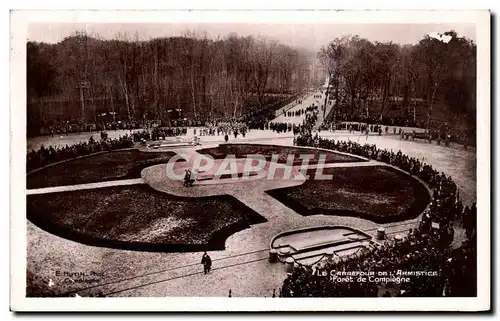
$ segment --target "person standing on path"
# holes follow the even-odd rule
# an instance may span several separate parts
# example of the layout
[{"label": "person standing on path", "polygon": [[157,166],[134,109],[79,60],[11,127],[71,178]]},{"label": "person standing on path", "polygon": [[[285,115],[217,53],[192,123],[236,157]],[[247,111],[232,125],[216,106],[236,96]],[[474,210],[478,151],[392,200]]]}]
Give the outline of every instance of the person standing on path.
[{"label": "person standing on path", "polygon": [[210,256],[206,253],[208,252],[204,252],[203,256],[202,257],[201,264],[203,264],[204,268],[204,274],[210,273],[211,267],[212,262]]}]

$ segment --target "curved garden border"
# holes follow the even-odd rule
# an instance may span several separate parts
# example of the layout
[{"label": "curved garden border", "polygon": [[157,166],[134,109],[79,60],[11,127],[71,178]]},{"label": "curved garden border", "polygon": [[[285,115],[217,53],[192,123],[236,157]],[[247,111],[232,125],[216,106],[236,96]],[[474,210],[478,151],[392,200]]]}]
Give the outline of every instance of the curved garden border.
[{"label": "curved garden border", "polygon": [[283,236],[294,234],[301,232],[313,231],[317,230],[328,229],[346,229],[351,230],[358,233],[370,238],[373,241],[371,236],[365,232],[356,228],[350,227],[351,226],[335,225],[326,225],[322,226],[317,226],[305,228],[296,229],[290,230],[283,232],[277,234],[271,239],[269,247],[270,249],[274,249],[273,244],[276,239]]},{"label": "curved garden border", "polygon": [[[108,177],[107,179],[95,180],[88,180],[84,178],[79,182],[73,182],[68,184],[68,182],[62,182],[58,185],[46,184],[42,184],[42,186],[38,186],[40,182],[40,178],[32,177],[38,173],[45,175],[39,171],[41,171],[66,164],[71,167],[69,163],[84,159],[86,159],[103,155],[110,155],[114,153],[131,152],[135,151],[140,154],[143,153],[147,153],[136,147],[102,151],[86,155],[84,155],[72,158],[49,164],[39,168],[32,170],[26,174],[26,185],[27,189],[34,189],[59,186],[76,185],[92,183],[98,183],[104,181],[113,181],[138,178],[141,178],[141,173],[144,168],[160,163],[165,163],[168,161],[161,161],[160,158],[154,158],[139,160],[135,162],[132,167],[128,169],[128,173],[122,177]],[[176,154],[174,151],[157,151],[157,153],[173,154],[170,157]],[[179,159],[178,162],[185,162],[185,159]],[[35,181],[30,181],[30,179],[35,179]],[[96,166],[96,171],[98,170],[98,166]]]},{"label": "curved garden border", "polygon": [[[107,239],[89,235],[85,233],[76,231],[69,226],[62,226],[56,225],[42,213],[28,215],[28,219],[35,225],[43,230],[60,237],[83,244],[93,246],[127,250],[151,252],[190,252],[207,251],[224,250],[227,238],[236,233],[251,227],[251,225],[267,222],[267,220],[256,212],[232,196],[226,195],[215,196],[201,197],[205,199],[214,199],[225,200],[230,203],[235,210],[242,212],[245,218],[236,222],[223,227],[218,230],[213,232],[209,240],[206,244],[195,244],[183,243],[167,244],[143,242],[126,241]],[[168,195],[174,199],[195,202],[193,198],[172,195]],[[152,192],[156,193],[167,194],[153,189]]]},{"label": "curved garden border", "polygon": [[[303,216],[320,215],[318,214],[356,217],[368,220],[378,224],[382,224],[399,222],[416,218],[422,214],[429,205],[432,199],[432,194],[428,186],[423,181],[396,167],[383,163],[378,163],[374,166],[381,166],[389,168],[400,175],[406,175],[409,179],[416,199],[415,199],[410,207],[403,213],[395,217],[376,216],[366,213],[346,209],[344,210],[332,210],[316,209],[310,210],[300,203],[286,196],[287,191],[300,187],[301,186],[296,186],[267,190],[266,193],[270,195],[291,209]],[[307,185],[307,181],[303,183]]]},{"label": "curved garden border", "polygon": [[[223,250],[228,237],[249,227],[254,224],[262,223],[267,221],[266,219],[233,197],[228,195],[221,195],[219,196],[210,196],[207,198],[226,198],[236,209],[240,209],[243,213],[250,212],[247,216],[247,220],[241,220],[237,222],[226,226],[212,233],[209,241],[205,244],[159,244],[143,242],[131,242],[115,240],[108,240],[79,233],[68,227],[55,226],[48,220],[46,220],[40,215],[28,217],[29,220],[37,226],[55,235],[84,244],[94,246],[130,250],[164,252],[188,252],[214,250]],[[384,166],[392,169],[410,177],[413,188],[422,191],[426,189],[425,195],[428,197],[425,202],[425,206],[420,205],[420,202],[413,202],[412,205],[404,214],[397,216],[397,220],[392,219],[384,220],[382,216],[380,220],[375,220],[367,218],[368,215],[347,210],[343,211],[335,211],[329,215],[338,215],[359,217],[370,220],[376,223],[385,223],[408,220],[418,217],[428,206],[431,199],[431,193],[429,187],[419,179],[396,167],[383,163],[377,163],[377,165]],[[275,196],[279,192],[296,187],[287,187],[265,191],[270,195],[302,215],[329,214],[322,210],[317,211],[318,213],[303,214],[308,212],[301,204],[297,204],[292,200],[285,201]],[[74,160],[111,152],[131,150],[139,150],[137,147],[128,148],[109,151],[103,151],[70,159],[47,165],[29,172],[27,176],[45,168]],[[334,151],[322,148],[302,146],[293,146],[293,148],[309,150],[321,150],[344,155],[359,159],[362,161],[370,161],[369,159],[359,156],[343,152]],[[291,146],[262,144],[251,144],[244,144],[249,145],[269,146],[279,148],[286,148]],[[192,197],[185,197],[168,194],[169,196],[179,199],[194,201]],[[218,146],[225,145],[244,145],[241,143],[236,144],[221,144]]]},{"label": "curved garden border", "polygon": [[[302,149],[312,151],[310,150],[318,151],[322,151],[334,154],[337,154],[353,158],[353,160],[349,160],[342,162],[336,162],[339,163],[346,163],[361,162],[365,162],[370,161],[370,159],[360,156],[343,152],[316,147],[300,146],[274,145],[276,144],[261,144],[250,142],[243,142],[239,143],[226,143],[218,144],[217,148],[223,148],[226,146],[249,145],[274,147],[277,148],[289,148]],[[209,148],[203,148],[196,151],[201,154],[204,154],[199,152],[205,149],[211,149]],[[212,155],[208,154],[209,155],[213,157]],[[330,162],[333,163],[335,162]]]},{"label": "curved garden border", "polygon": [[102,151],[85,155],[79,156],[73,158],[67,159],[53,163],[48,164],[44,166],[34,169],[26,173],[27,177],[28,176],[44,169],[57,165],[72,161],[79,159],[87,158],[93,156],[116,151],[124,151],[128,150],[137,149],[132,147],[133,148],[127,148],[123,149],[106,151]]}]

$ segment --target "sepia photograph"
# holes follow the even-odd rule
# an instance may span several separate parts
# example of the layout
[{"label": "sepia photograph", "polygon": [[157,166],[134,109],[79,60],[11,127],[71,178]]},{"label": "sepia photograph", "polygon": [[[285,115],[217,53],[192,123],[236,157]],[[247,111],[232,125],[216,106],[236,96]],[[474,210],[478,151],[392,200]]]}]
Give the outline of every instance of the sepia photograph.
[{"label": "sepia photograph", "polygon": [[11,91],[12,137],[11,309],[22,311],[59,310],[251,311],[418,310],[486,311],[490,309],[490,101],[490,11],[343,11],[300,11],[157,11],[153,12],[73,11],[12,12]]}]

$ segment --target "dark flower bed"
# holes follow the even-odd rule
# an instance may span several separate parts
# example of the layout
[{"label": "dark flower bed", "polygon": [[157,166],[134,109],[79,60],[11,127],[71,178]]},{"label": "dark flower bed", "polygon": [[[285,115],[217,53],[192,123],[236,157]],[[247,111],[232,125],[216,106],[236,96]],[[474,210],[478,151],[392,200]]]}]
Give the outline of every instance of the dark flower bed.
[{"label": "dark flower bed", "polygon": [[46,147],[42,145],[39,150],[35,151],[33,150],[27,153],[26,158],[26,171],[28,172],[55,163],[104,151],[118,150],[133,147],[133,141],[131,136],[127,135],[112,139],[107,138],[107,133],[101,132],[101,140],[95,140],[92,135],[87,142],[83,141],[72,145],[67,145],[63,147],[54,147],[52,146]]},{"label": "dark flower bed", "polygon": [[[379,149],[375,145],[319,139],[318,146],[351,152],[394,165],[420,178],[433,189],[433,201],[424,213],[416,230],[410,229],[403,241],[389,240],[383,245],[338,261],[330,261],[320,268],[322,272],[337,271],[395,271],[399,270],[414,271],[434,271],[438,274],[432,277],[424,276],[413,277],[409,283],[402,283],[394,294],[386,289],[394,287],[394,282],[383,280],[377,283],[377,289],[372,282],[332,282],[327,278],[318,279],[307,268],[299,267],[284,281],[281,293],[282,297],[299,296],[313,297],[347,296],[356,297],[381,295],[378,286],[385,284],[386,291],[382,297],[395,296],[423,297],[442,296],[477,296],[477,248],[476,229],[477,209],[475,203],[464,209],[456,185],[451,178],[415,158],[406,156],[401,151],[395,152]],[[466,231],[465,235],[467,239],[457,248],[452,247],[454,232],[453,220],[459,219]],[[306,138],[299,141],[308,144],[312,141]]]},{"label": "dark flower bed", "polygon": [[[404,242],[398,243],[386,241],[384,244],[358,254],[354,254],[342,260],[326,262],[325,266],[319,266],[320,272],[330,275],[330,271],[341,271],[384,272],[393,277],[398,277],[397,270],[410,272],[415,271],[433,272],[432,276],[409,276],[409,282],[400,283],[383,280],[372,282],[359,282],[357,278],[352,282],[334,282],[328,277],[317,275],[313,275],[311,267],[306,266],[295,268],[292,275],[287,276],[283,283],[281,297],[394,297],[477,297],[477,266],[476,239],[466,240],[458,249],[453,249],[440,243],[438,239],[424,236],[418,231],[411,231]],[[380,292],[385,288],[385,294]]]},{"label": "dark flower bed", "polygon": [[196,198],[178,197],[157,191],[146,185],[132,185],[38,195],[27,195],[27,216],[30,221],[44,230],[59,236],[88,245],[132,250],[177,252],[192,251],[223,250],[227,237],[254,224],[265,222],[264,218],[253,211],[231,196],[217,196]]},{"label": "dark flower bed", "polygon": [[66,185],[81,184],[124,179],[140,178],[142,169],[146,167],[167,162],[172,156],[177,155],[173,152],[143,152],[135,149],[131,150],[112,151],[75,159],[49,166],[27,175],[27,188],[30,189]]},{"label": "dark flower bed", "polygon": [[267,191],[268,193],[303,216],[320,214],[331,215],[354,216],[370,220],[376,223],[386,223],[399,221],[417,217],[426,207],[430,201],[430,195],[426,188],[414,178],[393,168],[385,166],[326,168],[321,172],[325,175],[334,175],[332,180],[314,180],[315,169],[308,171],[309,178],[303,185]]},{"label": "dark flower bed", "polygon": [[273,155],[279,155],[278,163],[286,163],[288,155],[294,155],[294,165],[299,165],[303,162],[299,155],[306,155],[304,154],[314,155],[314,158],[308,162],[312,165],[317,164],[321,155],[325,155],[325,163],[361,162],[363,159],[355,157],[327,151],[321,150],[283,146],[271,145],[243,144],[222,144],[217,147],[198,150],[200,154],[208,155],[216,159],[222,159],[231,154],[236,156],[236,158],[244,158],[248,155],[261,155],[265,157],[267,161],[271,161]]}]

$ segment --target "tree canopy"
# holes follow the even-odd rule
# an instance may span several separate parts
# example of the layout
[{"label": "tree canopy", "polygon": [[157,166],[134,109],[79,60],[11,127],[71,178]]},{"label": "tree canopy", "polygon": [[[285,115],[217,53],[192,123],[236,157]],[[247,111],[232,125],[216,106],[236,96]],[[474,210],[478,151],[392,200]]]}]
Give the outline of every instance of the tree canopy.
[{"label": "tree canopy", "polygon": [[[77,33],[56,44],[27,42],[27,96],[28,127],[39,127],[62,121],[95,121],[100,113],[114,112],[123,120],[168,119],[174,109],[183,117],[239,117],[255,108],[263,108],[269,101],[270,97],[283,96],[301,92],[310,85],[318,85],[318,79],[328,79],[325,107],[328,99],[333,100],[333,119],[338,115],[349,115],[362,119],[376,119],[399,117],[424,119],[429,127],[443,120],[473,128],[475,123],[476,97],[476,44],[452,31],[425,37],[415,44],[400,45],[390,42],[373,42],[355,35],[336,38],[321,48],[317,55],[304,49],[294,48],[263,37],[242,37],[232,34],[224,38],[210,39],[203,35],[188,33],[180,37],[158,38],[140,42],[137,36],[121,35],[111,41],[83,33]],[[321,74],[315,67],[318,62],[321,67]]]},{"label": "tree canopy", "polygon": [[[309,85],[310,67],[315,55],[304,50],[293,48],[265,38],[242,37],[232,34],[224,39],[211,39],[190,32],[181,37],[160,38],[143,41],[124,35],[112,40],[105,40],[82,33],[77,33],[56,44],[27,42],[28,118],[32,125],[42,125],[61,120],[75,121],[83,119],[91,122],[99,113],[113,111],[120,115],[123,120],[164,119],[169,117],[169,111],[176,109],[181,111],[183,116],[200,117],[240,117],[253,105],[262,107],[269,95],[284,95],[302,91]],[[82,99],[86,107],[82,111]]]},{"label": "tree canopy", "polygon": [[318,58],[330,80],[329,91],[334,90],[335,94],[330,96],[335,102],[334,114],[338,114],[343,112],[361,118],[384,118],[395,105],[402,116],[407,117],[418,114],[427,120],[427,126],[432,126],[431,122],[438,123],[442,120],[473,127],[475,122],[476,98],[476,45],[469,39],[460,37],[453,30],[433,37],[426,35],[416,44],[403,46],[389,42],[371,42],[358,36],[348,36],[334,39],[320,50]]}]

